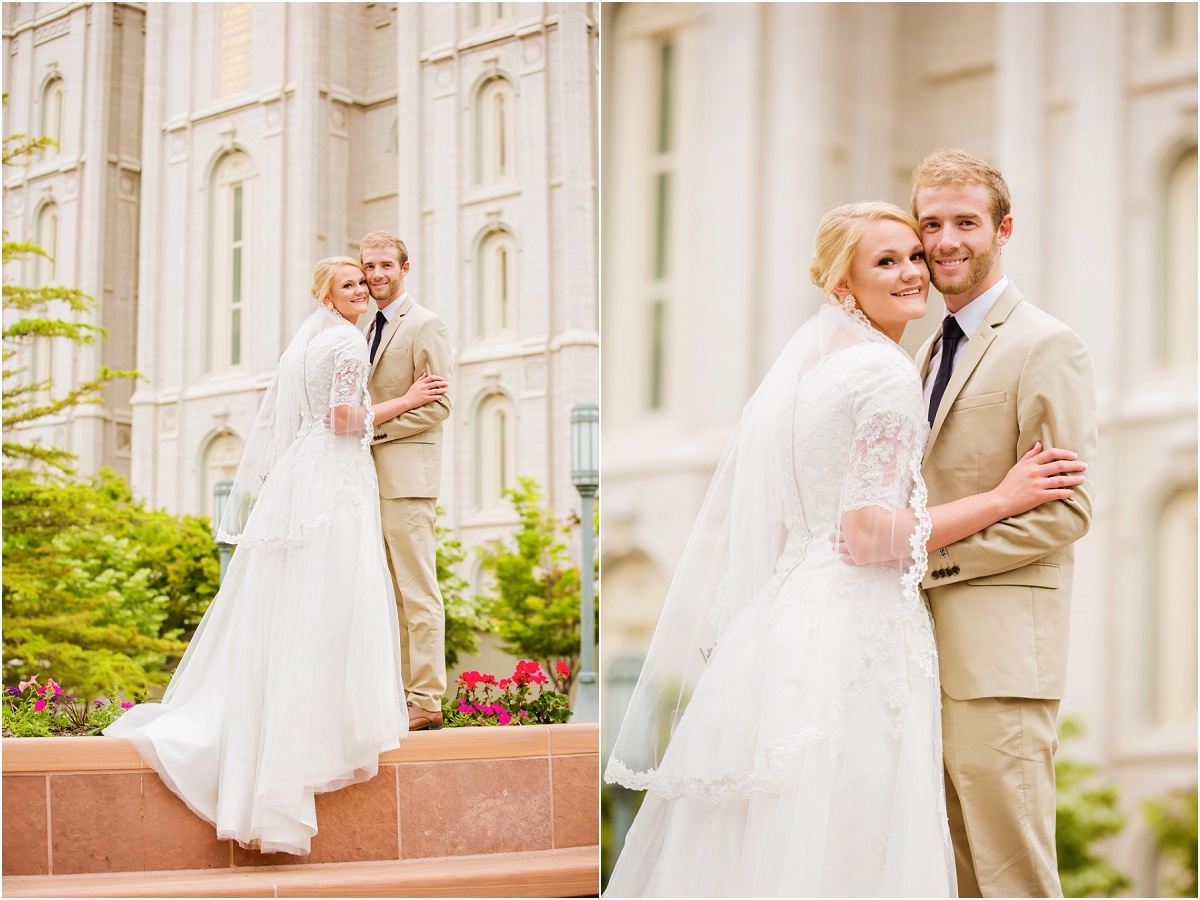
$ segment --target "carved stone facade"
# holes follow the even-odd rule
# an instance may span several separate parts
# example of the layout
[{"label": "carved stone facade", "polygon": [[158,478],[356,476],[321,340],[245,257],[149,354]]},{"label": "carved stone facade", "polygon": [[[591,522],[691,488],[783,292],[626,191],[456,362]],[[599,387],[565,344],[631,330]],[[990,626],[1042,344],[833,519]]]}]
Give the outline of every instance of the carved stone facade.
[{"label": "carved stone facade", "polygon": [[[365,232],[383,228],[405,239],[412,258],[409,292],[448,323],[458,358],[456,405],[446,436],[442,506],[466,547],[502,535],[515,519],[499,491],[520,476],[535,477],[563,517],[579,505],[569,477],[570,408],[598,397],[598,22],[594,3],[514,3],[493,4],[297,3],[5,4],[5,83],[13,95],[5,130],[39,133],[42,97],[55,70],[66,84],[63,146],[57,157],[6,175],[6,227],[13,235],[36,233],[38,212],[52,199],[62,211],[58,280],[99,297],[109,337],[98,349],[55,361],[55,381],[69,383],[103,364],[139,368],[143,382],[112,388],[106,406],[80,409],[65,419],[61,445],[81,454],[81,471],[114,465],[153,507],[211,515],[215,483],[229,476],[279,354],[313,305],[308,288],[314,262],[325,256],[356,253]],[[479,330],[480,316],[503,311],[503,327]]]},{"label": "carved stone facade", "polygon": [[[54,257],[8,264],[4,275],[6,283],[75,286],[99,301],[88,322],[108,329],[108,338],[90,347],[71,349],[65,341],[40,340],[17,360],[38,381],[52,379],[57,386],[75,385],[102,366],[126,370],[135,368],[138,267],[138,226],[141,197],[141,94],[145,49],[145,10],[142,4],[5,3],[3,12],[4,82],[9,98],[4,114],[4,134],[48,135],[58,142],[28,159],[28,165],[4,167],[4,228],[12,240],[32,239]],[[81,471],[93,472],[105,464],[128,476],[132,457],[131,381],[117,381],[104,390],[104,405],[84,405],[26,432],[21,439],[65,448],[77,454]]]}]

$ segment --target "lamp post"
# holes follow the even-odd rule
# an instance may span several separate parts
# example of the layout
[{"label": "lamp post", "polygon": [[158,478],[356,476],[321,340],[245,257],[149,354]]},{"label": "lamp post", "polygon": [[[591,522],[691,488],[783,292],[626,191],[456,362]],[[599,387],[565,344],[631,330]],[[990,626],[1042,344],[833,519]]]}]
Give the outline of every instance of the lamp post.
[{"label": "lamp post", "polygon": [[581,631],[581,647],[576,704],[573,717],[575,721],[599,721],[599,705],[595,656],[594,599],[594,521],[593,502],[599,486],[599,406],[594,403],[585,403],[574,406],[571,417],[572,480],[582,499]]},{"label": "lamp post", "polygon": [[231,494],[233,481],[229,479],[224,479],[217,482],[214,488],[214,501],[213,534],[220,554],[219,575],[219,584],[223,583],[232,551],[232,545],[216,540],[218,530]]}]

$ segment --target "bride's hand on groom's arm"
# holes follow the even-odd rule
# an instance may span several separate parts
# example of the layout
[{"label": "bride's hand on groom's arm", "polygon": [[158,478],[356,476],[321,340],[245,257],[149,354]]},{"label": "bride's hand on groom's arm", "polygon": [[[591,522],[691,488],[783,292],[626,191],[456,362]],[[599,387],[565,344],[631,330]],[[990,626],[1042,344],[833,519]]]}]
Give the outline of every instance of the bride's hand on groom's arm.
[{"label": "bride's hand on groom's arm", "polygon": [[400,412],[411,410],[438,399],[445,394],[448,388],[448,383],[445,378],[424,372],[402,397],[404,407]]},{"label": "bride's hand on groom's arm", "polygon": [[1005,518],[1023,513],[1053,500],[1070,500],[1074,495],[1074,488],[1085,481],[1084,471],[1088,464],[1078,459],[1077,454],[1069,450],[1056,448],[1042,449],[1041,442],[1036,442],[1009,471],[993,493]]}]

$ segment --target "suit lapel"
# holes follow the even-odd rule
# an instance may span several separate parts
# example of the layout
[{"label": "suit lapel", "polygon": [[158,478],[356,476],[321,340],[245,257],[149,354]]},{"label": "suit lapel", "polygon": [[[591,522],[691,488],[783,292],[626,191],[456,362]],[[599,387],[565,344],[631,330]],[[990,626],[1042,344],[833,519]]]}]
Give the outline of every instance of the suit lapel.
[{"label": "suit lapel", "polygon": [[[1001,325],[1024,296],[1010,283],[987,314],[979,329],[971,337],[948,383],[937,412],[926,447],[926,459],[938,435],[950,409],[969,377],[978,366],[996,336],[995,326]],[[923,376],[928,365],[930,353],[926,353],[921,369]],[[931,350],[933,343],[931,339],[927,350]]]},{"label": "suit lapel", "polygon": [[381,360],[388,345],[402,323],[405,315],[409,312],[415,302],[410,294],[403,301],[396,314],[391,320],[386,327],[374,360],[371,366],[368,378],[373,376],[375,369]]}]

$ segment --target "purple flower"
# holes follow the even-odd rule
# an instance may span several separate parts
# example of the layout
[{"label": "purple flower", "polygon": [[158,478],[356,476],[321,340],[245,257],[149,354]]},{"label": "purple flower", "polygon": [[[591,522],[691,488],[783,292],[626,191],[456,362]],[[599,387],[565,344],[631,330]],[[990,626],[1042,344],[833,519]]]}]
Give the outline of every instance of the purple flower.
[{"label": "purple flower", "polygon": [[6,693],[11,696],[18,696],[21,692],[16,686],[11,686],[6,689]]},{"label": "purple flower", "polygon": [[93,702],[96,707],[103,707],[105,703],[101,700],[97,700]]}]

